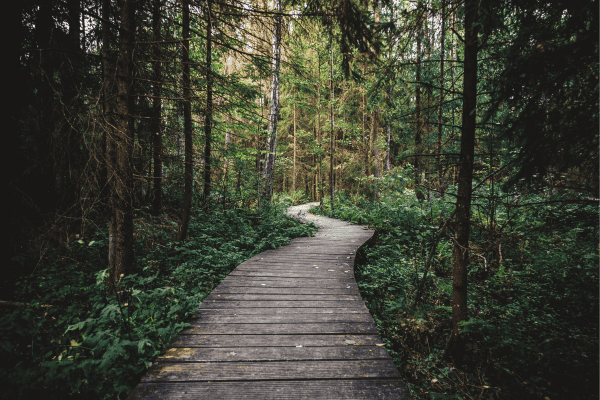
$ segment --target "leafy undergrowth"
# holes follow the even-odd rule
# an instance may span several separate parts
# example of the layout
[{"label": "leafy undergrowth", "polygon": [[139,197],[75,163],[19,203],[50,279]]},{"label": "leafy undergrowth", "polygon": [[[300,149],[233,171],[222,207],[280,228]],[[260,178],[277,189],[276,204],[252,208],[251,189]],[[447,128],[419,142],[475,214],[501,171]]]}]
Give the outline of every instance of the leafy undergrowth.
[{"label": "leafy undergrowth", "polygon": [[17,283],[18,307],[1,307],[0,330],[0,384],[5,398],[123,398],[137,383],[141,374],[177,333],[190,324],[184,322],[197,308],[204,298],[241,262],[267,249],[279,247],[294,237],[313,235],[317,228],[311,224],[301,224],[284,216],[281,207],[273,207],[258,218],[255,213],[241,210],[222,211],[193,217],[189,229],[189,239],[183,243],[172,242],[178,225],[166,217],[154,218],[145,215],[136,217],[136,256],[135,273],[122,279],[122,285],[128,289],[118,297],[109,294],[105,285],[108,244],[106,231],[100,231],[70,244],[67,251],[55,251],[31,277],[21,278]]},{"label": "leafy undergrowth", "polygon": [[[468,290],[469,321],[463,325],[466,341],[465,357],[460,367],[449,362],[444,354],[452,324],[451,306],[452,225],[437,246],[422,305],[414,307],[416,288],[423,275],[425,262],[440,226],[453,209],[452,198],[419,202],[413,191],[397,188],[383,193],[380,201],[351,201],[341,194],[332,215],[330,205],[325,204],[325,214],[358,223],[368,223],[377,230],[376,243],[365,249],[362,262],[357,266],[356,275],[361,293],[378,326],[380,334],[415,398],[423,399],[593,399],[598,395],[598,206],[566,202],[517,208],[522,203],[543,203],[548,199],[535,195],[520,197],[518,204],[504,193],[504,203],[497,203],[493,223],[486,219],[486,200],[474,199]],[[319,207],[310,211],[320,213]]]}]

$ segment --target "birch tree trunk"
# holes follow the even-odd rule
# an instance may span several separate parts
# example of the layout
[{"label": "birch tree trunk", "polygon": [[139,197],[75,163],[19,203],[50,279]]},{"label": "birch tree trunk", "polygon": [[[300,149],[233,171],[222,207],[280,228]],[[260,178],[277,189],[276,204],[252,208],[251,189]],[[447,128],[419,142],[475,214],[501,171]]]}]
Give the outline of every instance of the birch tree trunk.
[{"label": "birch tree trunk", "polygon": [[271,103],[269,114],[269,123],[267,133],[267,145],[265,161],[265,166],[263,172],[264,187],[263,194],[268,201],[271,199],[273,190],[273,180],[277,141],[277,133],[279,114],[279,82],[280,70],[281,48],[281,30],[282,18],[281,14],[282,6],[282,0],[274,0],[274,7],[276,12],[275,19],[275,23],[273,36],[272,59]]},{"label": "birch tree trunk", "polygon": [[332,31],[330,27],[330,53],[331,51],[330,60],[330,119],[331,123],[330,138],[330,185],[331,207],[333,213],[334,211],[334,199],[335,193],[334,170],[334,155],[335,151],[334,132],[334,96],[333,69],[333,54],[332,39],[333,41]]}]

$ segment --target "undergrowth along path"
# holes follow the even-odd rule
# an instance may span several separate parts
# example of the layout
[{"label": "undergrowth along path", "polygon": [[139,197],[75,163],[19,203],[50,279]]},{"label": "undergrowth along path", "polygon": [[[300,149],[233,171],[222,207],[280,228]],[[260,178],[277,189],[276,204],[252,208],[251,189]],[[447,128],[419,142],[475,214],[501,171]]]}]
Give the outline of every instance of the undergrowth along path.
[{"label": "undergrowth along path", "polygon": [[165,353],[155,361],[128,399],[203,398],[225,399],[238,398],[263,399],[278,398],[361,399],[408,399],[408,393],[379,336],[374,322],[363,302],[354,278],[354,264],[357,252],[373,235],[374,231],[339,220],[308,214],[307,210],[318,202],[288,208],[288,215],[306,222],[313,222],[320,228],[315,237],[294,238],[288,245],[261,253],[241,264],[204,300],[190,326],[173,340]]}]

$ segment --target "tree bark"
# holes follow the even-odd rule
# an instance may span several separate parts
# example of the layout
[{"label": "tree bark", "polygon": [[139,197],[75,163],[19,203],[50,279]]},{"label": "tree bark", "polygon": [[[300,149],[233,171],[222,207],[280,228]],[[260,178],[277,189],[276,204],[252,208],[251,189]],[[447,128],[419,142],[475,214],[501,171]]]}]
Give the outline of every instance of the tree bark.
[{"label": "tree bark", "polygon": [[444,173],[441,162],[442,142],[442,125],[443,109],[442,105],[444,100],[444,77],[445,37],[445,0],[443,0],[441,10],[441,35],[440,72],[440,88],[439,95],[438,118],[437,147],[436,164],[438,172],[438,190],[443,198],[445,188],[444,181]]},{"label": "tree bark", "polygon": [[81,112],[81,98],[78,88],[82,81],[81,70],[82,57],[80,44],[81,26],[80,0],[67,0],[67,6],[68,14],[67,19],[69,27],[67,50],[71,52],[68,63],[63,64],[61,81],[65,83],[62,99],[63,107],[62,113],[65,117],[64,130],[63,134],[64,146],[67,149],[64,162],[64,173],[63,206],[72,207],[80,196],[80,176],[82,172],[83,156],[82,150],[83,146],[82,136],[78,128],[78,118]]},{"label": "tree bark", "polygon": [[[369,164],[370,142],[370,135],[367,139],[367,129],[366,125],[367,119],[367,107],[366,92],[366,88],[363,88],[363,92],[362,101],[363,105],[362,116],[362,141],[365,142],[365,172],[364,176],[366,177],[370,174]],[[366,67],[363,62],[363,77],[365,77],[365,71]]]},{"label": "tree bark", "polygon": [[114,267],[110,272],[110,283],[112,291],[116,292],[119,287],[119,281],[121,277],[129,274],[132,270],[134,258],[133,243],[133,219],[132,200],[133,182],[132,159],[134,139],[131,109],[132,104],[134,68],[133,61],[133,55],[135,35],[135,1],[130,0],[120,2],[120,31],[119,54],[116,68],[117,88],[117,93],[115,109],[115,131],[114,135],[116,152],[116,162],[113,179],[114,189],[113,205],[115,216],[115,240]]},{"label": "tree bark", "polygon": [[477,74],[477,59],[478,47],[476,27],[478,0],[467,0],[465,6],[465,47],[463,97],[462,124],[460,167],[458,178],[457,205],[453,254],[453,260],[452,283],[453,287],[451,305],[452,303],[453,319],[452,338],[449,347],[450,355],[454,362],[460,364],[464,353],[464,346],[460,331],[462,322],[468,320],[467,297],[467,269],[469,258],[470,215],[476,120]]},{"label": "tree bark", "polygon": [[108,266],[110,272],[114,270],[115,255],[116,221],[114,202],[114,190],[116,159],[114,140],[112,102],[108,101],[107,97],[111,98],[113,77],[111,75],[109,59],[109,40],[110,0],[103,0],[102,5],[102,68],[103,78],[102,99],[104,118],[103,140],[104,162],[105,178],[104,176],[105,187],[104,192],[106,196],[109,213],[109,234],[108,257]]},{"label": "tree bark", "polygon": [[[416,86],[415,93],[416,119],[415,142],[415,148],[418,154],[421,154],[422,140],[421,136],[422,132],[422,110],[421,101],[421,62],[422,40],[422,30],[423,32],[421,14],[423,8],[423,4],[421,0],[419,0],[417,7],[419,15],[418,14],[417,46],[416,73]],[[415,177],[415,189],[417,194],[421,193],[418,187],[421,182],[421,175],[420,156],[416,155],[413,162]]]},{"label": "tree bark", "polygon": [[334,212],[335,187],[334,176],[334,156],[335,152],[334,131],[334,95],[333,68],[333,51],[332,42],[333,38],[332,33],[332,28],[330,28],[330,53],[331,51],[330,60],[330,119],[331,123],[330,136],[330,186],[331,208],[333,214]]},{"label": "tree bark", "polygon": [[294,136],[293,159],[293,190],[295,193],[296,189],[296,178],[297,156],[297,142],[296,121],[296,104],[294,99],[293,112],[293,132]]},{"label": "tree bark", "polygon": [[182,75],[183,89],[184,123],[184,141],[185,151],[184,174],[184,183],[183,204],[179,229],[176,241],[182,241],[186,239],[191,212],[192,196],[193,174],[193,154],[192,131],[191,108],[191,84],[190,73],[189,50],[190,35],[189,24],[189,4],[188,0],[181,0],[182,10],[182,63],[183,77]]},{"label": "tree bark", "polygon": [[280,84],[279,82],[280,72],[281,50],[282,0],[274,0],[275,10],[276,8],[275,25],[273,35],[272,64],[271,101],[269,116],[269,122],[267,134],[267,145],[265,161],[265,166],[263,172],[264,188],[263,195],[266,200],[270,202],[273,191],[273,179],[276,154],[279,113],[279,90]]},{"label": "tree bark", "polygon": [[156,216],[160,215],[162,211],[162,134],[161,123],[162,101],[162,74],[161,51],[161,46],[159,42],[161,39],[161,18],[162,0],[153,0],[153,10],[152,31],[153,43],[152,47],[153,67],[153,97],[151,130],[153,149],[153,190],[152,213]]},{"label": "tree bark", "polygon": [[211,192],[211,166],[212,162],[211,157],[212,133],[213,108],[212,69],[212,29],[213,25],[212,14],[212,0],[207,0],[207,33],[206,56],[206,78],[207,82],[206,93],[205,137],[204,156],[204,186],[203,195],[205,204],[208,204]]}]

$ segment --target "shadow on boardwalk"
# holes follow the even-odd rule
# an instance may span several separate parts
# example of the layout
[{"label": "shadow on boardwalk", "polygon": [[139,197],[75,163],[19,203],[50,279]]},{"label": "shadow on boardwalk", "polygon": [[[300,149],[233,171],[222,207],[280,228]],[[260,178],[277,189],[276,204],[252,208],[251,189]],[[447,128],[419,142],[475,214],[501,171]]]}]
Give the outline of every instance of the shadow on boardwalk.
[{"label": "shadow on boardwalk", "polygon": [[278,249],[264,252],[239,265],[202,303],[191,326],[174,339],[164,355],[160,356],[130,395],[129,399],[213,398],[218,399],[243,398],[255,399],[286,398],[349,399],[408,398],[407,391],[377,332],[375,324],[361,298],[354,277],[355,252],[373,235],[373,231],[338,220],[307,214],[312,203],[287,209],[290,216],[314,223],[321,228],[313,238],[295,238],[291,243]]}]

